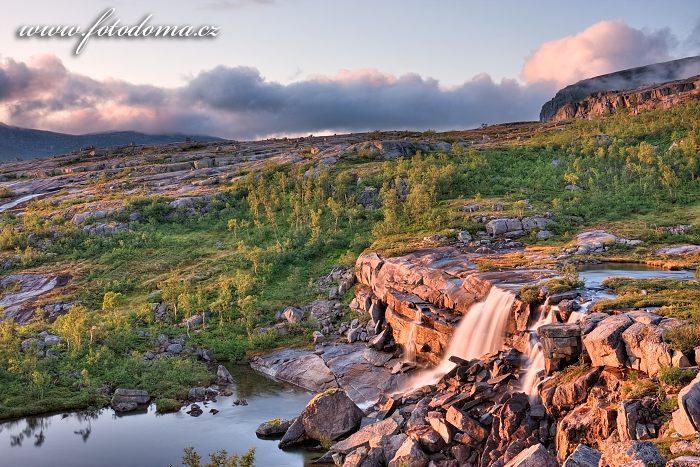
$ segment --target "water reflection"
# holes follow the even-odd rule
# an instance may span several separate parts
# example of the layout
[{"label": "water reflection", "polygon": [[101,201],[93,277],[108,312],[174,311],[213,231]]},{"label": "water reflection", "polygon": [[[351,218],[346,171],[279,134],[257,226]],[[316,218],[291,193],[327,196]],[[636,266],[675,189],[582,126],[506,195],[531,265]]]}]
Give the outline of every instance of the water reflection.
[{"label": "water reflection", "polygon": [[[127,416],[117,416],[111,409],[28,418],[0,424],[0,465],[9,465],[66,467],[84,467],[126,465],[130,467],[180,465],[183,449],[192,445],[206,459],[208,454],[223,448],[231,452],[243,453],[250,447],[256,447],[256,465],[295,466],[305,465],[310,456],[303,452],[286,452],[278,449],[276,441],[260,440],[255,437],[255,428],[262,422],[272,418],[291,418],[299,414],[311,395],[304,391],[272,381],[244,366],[230,366],[230,370],[236,382],[233,396],[219,397],[217,401],[203,404],[204,414],[198,418],[191,417],[182,411],[173,414],[157,415],[153,406],[144,413]],[[249,406],[233,406],[235,399],[247,399]],[[220,410],[215,416],[210,409]]]}]

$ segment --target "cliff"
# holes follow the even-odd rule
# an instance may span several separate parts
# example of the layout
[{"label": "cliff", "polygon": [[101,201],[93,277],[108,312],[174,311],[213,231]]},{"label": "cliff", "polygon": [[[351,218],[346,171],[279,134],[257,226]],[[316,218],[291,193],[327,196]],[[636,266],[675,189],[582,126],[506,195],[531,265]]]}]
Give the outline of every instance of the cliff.
[{"label": "cliff", "polygon": [[687,58],[624,70],[583,80],[562,89],[549,101],[542,106],[539,119],[544,122],[576,117],[584,118],[612,113],[621,108],[627,108],[634,113],[644,109],[670,106],[697,97],[697,83],[700,72],[700,56]]}]

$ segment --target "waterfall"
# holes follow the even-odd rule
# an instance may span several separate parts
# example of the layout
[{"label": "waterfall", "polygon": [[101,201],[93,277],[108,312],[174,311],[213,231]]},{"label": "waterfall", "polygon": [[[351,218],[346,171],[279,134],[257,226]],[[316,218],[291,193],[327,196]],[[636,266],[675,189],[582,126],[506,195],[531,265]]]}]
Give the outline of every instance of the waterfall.
[{"label": "waterfall", "polygon": [[417,326],[422,323],[422,312],[420,307],[416,307],[416,313],[414,319],[411,323],[407,339],[407,341],[404,346],[404,360],[408,362],[416,362],[417,351],[416,350],[416,341],[415,343]]},{"label": "waterfall", "polygon": [[545,362],[544,355],[537,331],[543,325],[555,322],[555,315],[556,307],[552,307],[548,311],[541,307],[539,308],[540,317],[531,330],[529,330],[530,335],[529,344],[528,366],[521,386],[523,391],[532,399],[536,399],[538,395],[538,386],[540,374],[545,368]]},{"label": "waterfall", "polygon": [[446,351],[439,365],[432,369],[420,372],[407,382],[408,391],[413,389],[436,383],[443,376],[455,367],[455,364],[449,361],[449,356],[456,356],[467,360],[480,357],[485,354],[501,350],[504,340],[506,328],[515,296],[511,292],[492,286],[485,300],[481,302],[474,303],[460,322],[453,335]]}]

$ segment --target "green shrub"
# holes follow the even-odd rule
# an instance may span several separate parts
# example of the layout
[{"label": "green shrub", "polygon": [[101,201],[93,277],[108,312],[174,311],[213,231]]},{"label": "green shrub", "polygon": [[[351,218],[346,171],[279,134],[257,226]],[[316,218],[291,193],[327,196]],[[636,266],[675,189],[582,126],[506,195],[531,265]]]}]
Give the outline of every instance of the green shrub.
[{"label": "green shrub", "polygon": [[182,406],[180,402],[176,400],[167,398],[166,398],[156,400],[156,408],[157,412],[162,414],[167,413],[176,412],[180,410]]},{"label": "green shrub", "polygon": [[679,390],[693,380],[696,374],[696,372],[690,369],[671,367],[664,367],[659,376],[659,380],[665,384],[677,390]]},{"label": "green shrub", "polygon": [[693,354],[695,347],[700,346],[700,326],[694,323],[680,326],[667,330],[664,334],[664,340],[674,349],[688,355]]}]

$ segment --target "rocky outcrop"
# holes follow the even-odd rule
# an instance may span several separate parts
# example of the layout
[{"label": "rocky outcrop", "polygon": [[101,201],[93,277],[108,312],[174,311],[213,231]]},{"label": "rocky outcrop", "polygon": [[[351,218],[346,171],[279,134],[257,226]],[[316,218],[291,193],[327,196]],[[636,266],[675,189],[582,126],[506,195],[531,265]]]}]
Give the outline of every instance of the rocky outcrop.
[{"label": "rocky outcrop", "polygon": [[[683,86],[675,86],[671,81],[684,80],[700,73],[700,57],[690,57],[688,58],[644,66],[616,72],[583,80],[564,88],[557,92],[553,99],[543,105],[540,115],[540,121],[555,121],[567,118],[608,114],[622,108],[628,108],[633,112],[649,106],[655,106],[672,104],[679,94],[691,91]],[[666,83],[641,90],[636,88],[653,85],[659,83]]]},{"label": "rocky outcrop", "polygon": [[541,342],[545,360],[545,370],[547,374],[551,374],[555,371],[560,370],[579,359],[582,350],[581,329],[578,324],[555,323],[541,326],[537,329],[537,333]]},{"label": "rocky outcrop", "polygon": [[[440,361],[456,325],[473,304],[484,300],[493,285],[502,285],[517,289],[522,285],[536,282],[549,275],[546,271],[482,272],[476,270],[471,256],[451,247],[423,249],[400,257],[384,258],[374,253],[361,255],[356,262],[357,281],[368,287],[357,289],[355,303],[359,310],[369,312],[372,304],[379,304],[384,307],[384,319],[391,326],[395,342],[403,346],[410,340],[415,347],[415,352],[418,357],[434,364]],[[513,303],[508,325],[509,333],[524,332],[527,328],[530,316],[528,305],[516,299]]]},{"label": "rocky outcrop", "polygon": [[552,220],[544,217],[526,217],[522,218],[504,218],[494,219],[486,223],[485,227],[488,234],[494,237],[502,235],[506,237],[513,238],[522,236],[534,231],[545,231],[552,222]]},{"label": "rocky outcrop", "polygon": [[666,464],[665,460],[658,450],[655,445],[650,442],[620,442],[610,444],[605,450],[601,458],[600,467],[618,467],[623,465],[658,466],[662,466]]}]

